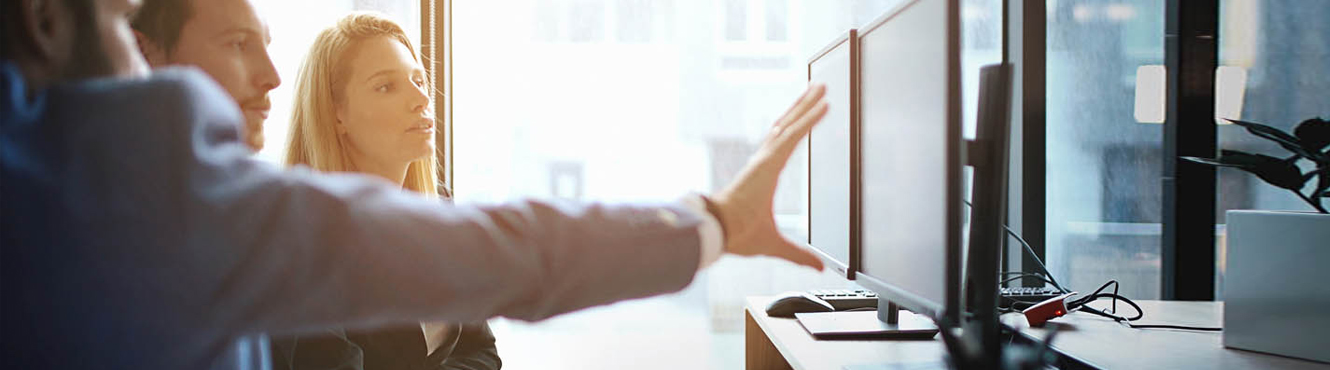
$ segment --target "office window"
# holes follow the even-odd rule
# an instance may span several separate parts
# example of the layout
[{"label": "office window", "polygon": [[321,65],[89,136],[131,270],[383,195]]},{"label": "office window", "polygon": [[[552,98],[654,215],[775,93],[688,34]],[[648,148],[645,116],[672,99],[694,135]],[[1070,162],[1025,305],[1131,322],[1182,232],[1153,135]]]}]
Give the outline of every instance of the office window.
[{"label": "office window", "polygon": [[1149,0],[1100,1],[1096,0],[1060,0],[1047,2],[1046,209],[1046,262],[1059,281],[1073,290],[1090,291],[1109,280],[1120,281],[1123,295],[1137,299],[1156,299],[1160,297],[1161,186],[1163,125],[1139,121],[1136,112],[1137,73],[1141,66],[1163,66],[1164,56],[1164,1]]},{"label": "office window", "polygon": [[[420,48],[420,0],[257,0],[255,4],[259,13],[267,22],[272,38],[268,51],[283,83],[270,93],[272,108],[264,129],[266,140],[265,148],[258,153],[257,158],[274,163],[281,163],[284,158],[295,82],[300,67],[317,34],[351,11],[377,11],[385,14],[402,25],[418,52]],[[295,18],[292,14],[300,14]]]},{"label": "office window", "polygon": [[747,37],[747,17],[748,19],[747,4],[748,0],[725,0],[725,11],[724,15],[725,21],[725,39],[729,41],[744,41]]},{"label": "office window", "polygon": [[962,28],[961,32],[962,52],[961,64],[962,72],[962,101],[964,133],[965,138],[974,138],[977,127],[975,122],[978,106],[979,69],[983,66],[1002,62],[1003,45],[1002,14],[1002,0],[962,0],[961,9]]},{"label": "office window", "polygon": [[532,41],[543,42],[554,42],[561,39],[562,22],[564,15],[559,10],[562,4],[554,1],[546,1],[537,3],[534,12],[540,16],[533,17],[533,32],[531,32]]},{"label": "office window", "polygon": [[[1235,79],[1226,86],[1217,86],[1217,90],[1233,89],[1238,98],[1228,110],[1237,113],[1239,119],[1263,123],[1291,132],[1293,127],[1305,119],[1319,116],[1330,120],[1330,100],[1325,94],[1330,88],[1330,25],[1323,20],[1330,19],[1330,6],[1308,6],[1306,2],[1291,0],[1223,0],[1221,4],[1219,65],[1246,79]],[[1230,169],[1220,169],[1218,173],[1219,197],[1217,205],[1219,222],[1224,223],[1225,211],[1235,209],[1257,209],[1311,211],[1311,207],[1289,191],[1272,187],[1250,174]],[[1288,152],[1269,141],[1255,137],[1237,125],[1220,125],[1218,129],[1219,147],[1286,157]],[[1216,297],[1222,300],[1223,257],[1226,251],[1223,237],[1217,239],[1218,279]]]},{"label": "office window", "polygon": [[[471,1],[453,3],[455,175],[458,201],[488,203],[527,197],[596,201],[670,201],[689,191],[712,192],[730,182],[756,148],[758,140],[805,86],[807,58],[847,30],[869,22],[901,1],[893,0],[850,0],[600,1],[602,11],[572,12],[567,7],[586,2],[570,0],[520,0],[499,2]],[[680,293],[589,310],[534,324],[502,320],[492,322],[507,364],[515,368],[613,368],[629,362],[647,368],[742,368],[743,296],[818,288],[855,287],[841,277],[820,274],[774,260],[723,258]],[[1000,60],[1000,0],[965,1],[967,20],[966,81],[977,81],[977,65]],[[797,154],[781,179],[775,202],[777,224],[791,239],[805,240],[806,161]],[[603,24],[608,36],[569,43],[575,29],[589,23]],[[967,107],[972,111],[974,93],[967,92]],[[986,31],[970,31],[970,22]]]},{"label": "office window", "polygon": [[649,42],[652,37],[654,23],[651,0],[619,0],[616,10],[618,14],[615,20],[618,34],[618,40],[622,42]]},{"label": "office window", "polygon": [[766,0],[766,40],[776,42],[782,42],[787,40],[788,0]]},{"label": "office window", "polygon": [[604,38],[606,18],[606,5],[604,0],[570,0],[568,8],[569,29],[568,35],[571,42],[595,42],[600,41]]},{"label": "office window", "polygon": [[[775,43],[781,43],[789,41],[789,33],[795,29],[791,22],[790,12],[791,0],[726,0],[721,4],[724,8],[722,25],[725,29],[723,40],[731,42],[751,42],[757,40],[763,40]],[[841,4],[828,4],[834,7],[841,6]],[[868,13],[873,16],[877,13]]]}]

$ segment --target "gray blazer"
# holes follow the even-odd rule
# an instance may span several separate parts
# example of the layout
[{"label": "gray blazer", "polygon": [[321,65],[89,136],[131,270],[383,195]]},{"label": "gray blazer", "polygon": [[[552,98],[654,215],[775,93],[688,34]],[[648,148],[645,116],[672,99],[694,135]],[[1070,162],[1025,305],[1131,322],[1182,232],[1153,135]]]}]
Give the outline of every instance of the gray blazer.
[{"label": "gray blazer", "polygon": [[285,171],[251,159],[238,137],[241,117],[228,96],[204,75],[192,70],[159,71],[145,81],[102,80],[56,87],[29,97],[17,69],[0,60],[0,282],[3,298],[0,368],[85,368],[142,369],[263,368],[268,356],[264,333],[298,334],[332,326],[360,328],[425,321],[474,322],[500,316],[533,321],[582,308],[680,290],[694,277],[699,261],[699,217],[680,205],[577,205],[527,201],[491,206],[449,206],[426,200],[368,176]]}]

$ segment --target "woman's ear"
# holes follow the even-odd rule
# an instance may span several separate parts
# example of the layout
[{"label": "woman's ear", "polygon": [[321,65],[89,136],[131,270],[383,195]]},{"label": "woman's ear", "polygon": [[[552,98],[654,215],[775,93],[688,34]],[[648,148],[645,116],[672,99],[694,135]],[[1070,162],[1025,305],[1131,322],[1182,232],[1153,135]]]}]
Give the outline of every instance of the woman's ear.
[{"label": "woman's ear", "polygon": [[347,131],[345,123],[347,121],[346,116],[346,111],[344,105],[340,104],[335,104],[334,112],[336,121],[334,125],[337,135],[345,135]]}]

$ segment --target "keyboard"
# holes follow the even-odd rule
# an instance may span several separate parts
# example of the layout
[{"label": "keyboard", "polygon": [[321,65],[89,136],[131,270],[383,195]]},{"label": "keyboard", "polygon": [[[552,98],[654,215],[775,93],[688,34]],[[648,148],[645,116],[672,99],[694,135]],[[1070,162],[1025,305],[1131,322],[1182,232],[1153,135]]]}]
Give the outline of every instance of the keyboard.
[{"label": "keyboard", "polygon": [[854,290],[846,289],[834,289],[832,290],[812,290],[808,292],[830,303],[836,311],[843,311],[861,308],[877,308],[878,298],[877,294],[871,291],[859,289]]},{"label": "keyboard", "polygon": [[1026,302],[1032,302],[1036,303],[1062,295],[1062,292],[1055,288],[1046,286],[1044,287],[1002,287],[999,291],[1001,298]]},{"label": "keyboard", "polygon": [[[842,311],[860,308],[876,308],[878,304],[878,295],[872,291],[860,289],[821,289],[817,290],[810,290],[809,293],[830,303],[836,311]],[[1062,294],[1058,289],[1050,287],[1005,287],[1000,289],[1000,294],[1004,301],[1008,299],[1035,303],[1056,297]]]}]

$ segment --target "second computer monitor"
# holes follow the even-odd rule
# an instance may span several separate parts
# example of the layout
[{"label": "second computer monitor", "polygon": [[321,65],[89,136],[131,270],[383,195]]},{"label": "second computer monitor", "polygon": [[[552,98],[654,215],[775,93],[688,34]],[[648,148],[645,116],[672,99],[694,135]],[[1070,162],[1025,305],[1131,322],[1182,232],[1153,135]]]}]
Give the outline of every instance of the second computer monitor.
[{"label": "second computer monitor", "polygon": [[959,14],[957,0],[916,0],[907,2],[859,30],[862,156],[861,161],[861,267],[855,280],[892,303],[919,314],[946,321],[954,321],[960,297],[961,215],[961,115]]},{"label": "second computer monitor", "polygon": [[808,147],[809,178],[808,183],[808,244],[827,262],[827,266],[849,279],[853,279],[858,268],[857,227],[857,211],[858,201],[856,171],[858,155],[857,126],[858,106],[857,31],[851,30],[832,42],[809,60],[808,67],[809,83],[820,83],[826,86],[825,99],[828,103],[828,112],[821,123],[813,129],[809,136]]}]

